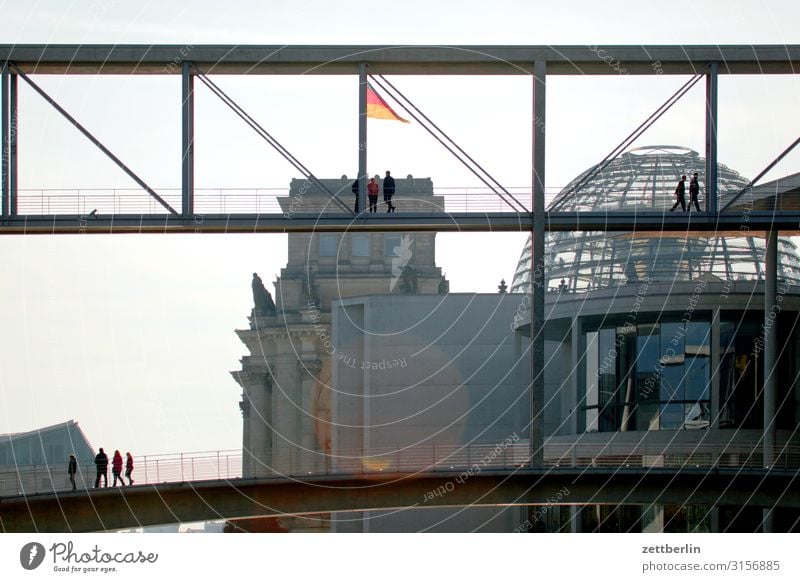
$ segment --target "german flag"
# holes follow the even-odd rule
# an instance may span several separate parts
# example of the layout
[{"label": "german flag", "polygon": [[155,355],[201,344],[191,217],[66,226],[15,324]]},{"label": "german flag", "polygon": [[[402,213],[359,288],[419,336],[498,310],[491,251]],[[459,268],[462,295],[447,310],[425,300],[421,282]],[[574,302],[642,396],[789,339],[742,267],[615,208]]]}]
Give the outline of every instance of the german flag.
[{"label": "german flag", "polygon": [[391,120],[396,120],[405,123],[409,123],[409,121],[399,116],[374,89],[368,82],[367,89],[367,117],[371,118]]}]

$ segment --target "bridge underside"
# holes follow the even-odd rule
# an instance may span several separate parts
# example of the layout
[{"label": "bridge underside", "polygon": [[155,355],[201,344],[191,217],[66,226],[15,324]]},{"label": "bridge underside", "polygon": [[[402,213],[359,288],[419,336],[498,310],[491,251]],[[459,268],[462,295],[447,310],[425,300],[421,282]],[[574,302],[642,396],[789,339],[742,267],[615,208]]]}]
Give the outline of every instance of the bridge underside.
[{"label": "bridge underside", "polygon": [[[163,214],[149,215],[113,215],[96,217],[73,215],[31,215],[9,217],[0,224],[0,234],[42,234],[219,233],[353,232],[422,231],[456,232],[469,231],[507,231],[530,232],[533,227],[533,215],[513,212],[497,213],[440,213],[420,214],[410,213],[374,214],[369,217],[355,217],[339,214],[321,214],[297,215],[287,218],[280,214],[239,214],[199,215],[186,217]],[[800,211],[760,211],[701,214],[629,211],[625,212],[547,212],[544,219],[546,231],[625,231],[639,234],[673,232],[712,232],[717,236],[746,236],[748,232],[776,229],[787,235],[800,233]]]},{"label": "bridge underside", "polygon": [[459,473],[415,475],[385,475],[367,478],[329,477],[304,480],[249,479],[179,483],[93,490],[82,492],[0,499],[0,528],[5,532],[90,532],[174,523],[261,516],[279,516],[402,508],[526,505],[543,505],[556,498],[567,504],[695,505],[712,506],[719,504],[768,508],[800,508],[800,491],[795,484],[796,472],[689,469],[676,470],[652,469],[589,470],[562,469],[487,473],[457,479]]}]

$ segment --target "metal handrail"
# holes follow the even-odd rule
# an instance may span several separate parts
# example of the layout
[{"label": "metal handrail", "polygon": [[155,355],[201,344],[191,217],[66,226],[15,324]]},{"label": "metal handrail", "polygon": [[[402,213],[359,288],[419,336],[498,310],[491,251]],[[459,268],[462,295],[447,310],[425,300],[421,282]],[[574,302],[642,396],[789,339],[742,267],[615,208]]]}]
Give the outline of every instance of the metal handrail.
[{"label": "metal handrail", "polygon": [[[404,473],[493,470],[513,470],[529,466],[529,446],[527,440],[521,439],[510,444],[486,443],[463,445],[437,443],[423,446],[371,448],[366,455],[363,450],[344,450],[329,454],[298,449],[272,452],[272,465],[266,464],[268,476],[256,471],[257,476],[292,477],[306,477],[310,475],[365,475],[387,473]],[[547,468],[589,467],[610,469],[643,468],[685,469],[710,468],[763,469],[763,443],[667,443],[663,444],[557,443],[547,442],[545,446],[544,463]],[[176,482],[242,478],[242,450],[220,450],[183,453],[145,455],[136,459],[133,479],[137,485]],[[56,465],[27,465],[5,470],[0,466],[0,496],[68,491],[71,487],[64,463]],[[800,444],[777,444],[774,449],[772,470],[800,471]],[[96,472],[94,462],[81,462],[76,479],[79,489],[93,488]]]}]

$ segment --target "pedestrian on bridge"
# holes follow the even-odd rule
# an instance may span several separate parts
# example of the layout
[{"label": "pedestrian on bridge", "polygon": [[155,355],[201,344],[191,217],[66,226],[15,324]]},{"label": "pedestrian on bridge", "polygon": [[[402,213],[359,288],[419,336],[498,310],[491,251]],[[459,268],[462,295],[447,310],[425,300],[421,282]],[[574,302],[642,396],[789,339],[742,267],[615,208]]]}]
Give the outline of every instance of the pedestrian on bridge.
[{"label": "pedestrian on bridge", "polygon": [[72,491],[76,490],[75,476],[77,472],[77,462],[75,454],[71,453],[69,456],[68,471],[69,477],[72,487]]},{"label": "pedestrian on bridge", "polygon": [[393,213],[396,207],[392,203],[392,198],[395,192],[395,182],[394,178],[390,176],[390,171],[387,170],[385,177],[383,181],[383,186],[384,200],[388,207],[387,209],[387,213]]},{"label": "pedestrian on bridge", "polygon": [[693,203],[698,213],[700,210],[698,199],[699,191],[699,181],[698,174],[696,171],[690,181],[689,189],[690,195],[690,199],[688,209],[691,213],[692,205]]},{"label": "pedestrian on bridge", "polygon": [[377,203],[379,190],[379,186],[374,177],[369,179],[370,180],[367,186],[367,190],[369,202],[369,212],[372,213],[377,212]]},{"label": "pedestrian on bridge", "polygon": [[117,480],[120,480],[121,485],[125,485],[124,480],[122,477],[122,472],[123,460],[119,450],[115,450],[115,452],[112,461],[113,487],[117,485]]},{"label": "pedestrian on bridge", "polygon": [[133,485],[134,482],[131,477],[134,466],[133,458],[130,452],[126,452],[126,468],[125,477],[127,477],[129,481],[129,485]]},{"label": "pedestrian on bridge", "polygon": [[676,202],[669,211],[674,211],[679,204],[682,210],[686,212],[686,203],[685,196],[686,190],[685,185],[686,175],[683,175],[680,180],[675,190]]},{"label": "pedestrian on bridge", "polygon": [[101,446],[98,453],[95,458],[95,462],[97,469],[97,474],[95,483],[94,488],[98,488],[102,476],[104,483],[104,487],[107,487],[107,480],[108,458]]}]

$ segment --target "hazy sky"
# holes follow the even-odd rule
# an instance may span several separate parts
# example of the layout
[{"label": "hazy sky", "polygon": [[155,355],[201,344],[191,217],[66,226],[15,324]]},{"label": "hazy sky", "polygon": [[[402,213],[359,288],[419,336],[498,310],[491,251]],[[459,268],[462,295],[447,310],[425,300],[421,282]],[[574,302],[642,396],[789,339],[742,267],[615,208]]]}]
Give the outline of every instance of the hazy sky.
[{"label": "hazy sky", "polygon": [[[286,238],[280,235],[1,237],[0,303],[4,313],[0,345],[0,433],[27,430],[75,418],[95,447],[127,449],[140,454],[239,448],[241,442],[240,389],[229,375],[246,352],[233,330],[246,327],[251,304],[250,275],[257,270],[270,288],[286,258]],[[799,43],[797,2],[664,2],[657,13],[647,2],[457,1],[438,2],[314,1],[209,2],[20,1],[1,3],[3,43],[336,44],[647,44]],[[179,78],[36,77],[37,81],[153,186],[161,190],[180,186]],[[356,79],[343,77],[225,77],[216,81],[320,177],[354,176],[357,160]],[[526,78],[399,78],[392,81],[505,185],[525,187],[530,183],[530,80]],[[557,188],[601,158],[685,81],[678,77],[620,78],[550,77],[547,108],[548,187]],[[752,77],[720,80],[720,161],[750,177],[800,134],[798,78]],[[132,182],[21,82],[20,87],[20,188],[128,188]],[[198,83],[197,110],[197,188],[286,187],[296,173]],[[437,186],[470,186],[475,182],[416,126],[370,120],[370,172],[431,177]],[[437,261],[451,280],[451,291],[494,291],[501,276],[510,282],[525,236],[516,234],[438,235]],[[635,145],[681,144],[703,152],[703,89],[701,83]],[[799,171],[797,154],[775,169],[773,176]]]}]

